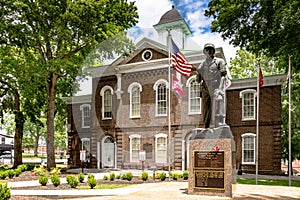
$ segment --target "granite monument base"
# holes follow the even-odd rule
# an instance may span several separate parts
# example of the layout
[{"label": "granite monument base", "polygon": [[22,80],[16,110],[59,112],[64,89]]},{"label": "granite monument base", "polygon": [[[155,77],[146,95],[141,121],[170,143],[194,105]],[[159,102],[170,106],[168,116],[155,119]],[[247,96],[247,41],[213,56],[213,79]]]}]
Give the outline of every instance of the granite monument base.
[{"label": "granite monument base", "polygon": [[235,144],[229,125],[211,129],[194,129],[190,142],[189,151],[189,169],[188,190],[188,194],[193,194],[211,196],[232,197],[235,188],[236,178]]}]

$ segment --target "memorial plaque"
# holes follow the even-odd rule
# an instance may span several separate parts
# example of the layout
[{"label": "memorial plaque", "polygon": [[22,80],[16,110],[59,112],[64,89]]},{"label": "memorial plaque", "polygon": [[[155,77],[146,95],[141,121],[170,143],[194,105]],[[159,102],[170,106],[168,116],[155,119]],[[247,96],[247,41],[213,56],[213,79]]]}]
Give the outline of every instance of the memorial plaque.
[{"label": "memorial plaque", "polygon": [[224,189],[224,152],[222,151],[194,151],[194,172],[195,188],[200,188],[207,189],[211,188],[218,189]]},{"label": "memorial plaque", "polygon": [[213,188],[224,189],[224,171],[195,171],[195,187],[208,188]]},{"label": "memorial plaque", "polygon": [[194,154],[194,168],[206,168],[204,169],[211,168],[224,168],[224,152],[220,151],[216,152],[217,151],[195,151]]}]

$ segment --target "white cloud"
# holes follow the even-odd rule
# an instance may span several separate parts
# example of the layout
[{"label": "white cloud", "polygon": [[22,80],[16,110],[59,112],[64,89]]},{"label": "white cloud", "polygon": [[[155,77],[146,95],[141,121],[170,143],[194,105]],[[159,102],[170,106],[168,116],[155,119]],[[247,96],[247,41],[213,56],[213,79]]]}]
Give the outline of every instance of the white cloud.
[{"label": "white cloud", "polygon": [[138,9],[139,19],[137,26],[144,28],[149,28],[153,27],[153,25],[158,23],[161,17],[164,13],[172,8],[172,4],[171,1],[167,0],[150,0],[152,1],[146,0],[129,0],[137,2],[134,4],[136,5]]}]

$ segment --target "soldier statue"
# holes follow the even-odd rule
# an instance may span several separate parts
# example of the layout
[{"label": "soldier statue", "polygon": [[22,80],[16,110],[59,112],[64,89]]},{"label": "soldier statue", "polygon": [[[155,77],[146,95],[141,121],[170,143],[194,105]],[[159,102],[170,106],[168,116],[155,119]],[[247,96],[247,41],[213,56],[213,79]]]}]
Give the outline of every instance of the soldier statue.
[{"label": "soldier statue", "polygon": [[227,72],[226,64],[223,59],[214,57],[215,51],[215,46],[211,43],[205,44],[203,52],[206,56],[205,61],[201,63],[198,69],[194,69],[194,71],[197,71],[197,80],[200,84],[200,94],[202,98],[203,108],[203,121],[205,125],[205,128],[214,128],[226,125],[225,122],[225,90],[228,79]]}]

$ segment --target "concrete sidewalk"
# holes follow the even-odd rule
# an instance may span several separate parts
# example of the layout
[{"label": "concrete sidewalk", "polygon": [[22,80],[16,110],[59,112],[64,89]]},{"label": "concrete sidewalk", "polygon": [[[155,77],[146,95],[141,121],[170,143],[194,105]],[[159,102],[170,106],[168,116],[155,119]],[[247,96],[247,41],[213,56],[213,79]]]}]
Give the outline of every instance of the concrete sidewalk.
[{"label": "concrete sidewalk", "polygon": [[[187,195],[188,182],[159,182],[157,183],[147,183],[135,185],[117,189],[95,190],[16,190],[12,189],[11,192],[12,196],[23,195],[37,199],[40,197],[52,199],[83,199],[88,200],[92,199],[97,200],[103,199],[122,200],[147,200],[160,199],[162,200],[167,199],[178,200],[185,199],[189,200],[208,199],[230,199],[230,198],[211,196]],[[238,184],[232,199],[274,199],[278,200],[285,199],[289,199],[293,200],[300,199],[300,188],[294,187],[251,185],[246,185]]]}]

